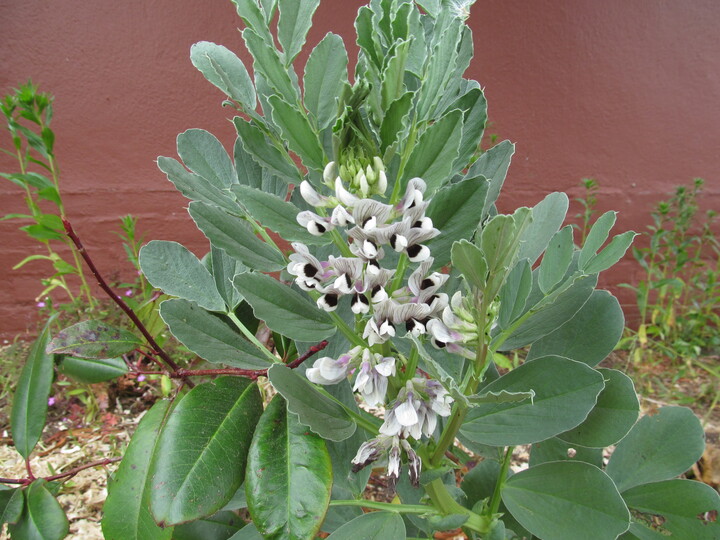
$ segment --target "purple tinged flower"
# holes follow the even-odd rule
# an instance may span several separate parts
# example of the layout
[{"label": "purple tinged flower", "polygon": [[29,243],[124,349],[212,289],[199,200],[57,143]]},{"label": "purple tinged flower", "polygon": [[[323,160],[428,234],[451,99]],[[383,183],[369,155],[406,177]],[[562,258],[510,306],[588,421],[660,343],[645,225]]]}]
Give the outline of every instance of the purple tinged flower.
[{"label": "purple tinged flower", "polygon": [[43,301],[39,301],[41,302],[37,302],[36,306],[39,308],[41,308],[46,307],[46,303]]},{"label": "purple tinged flower", "polygon": [[146,380],[146,376],[143,374],[141,374],[137,376],[137,382],[142,382]]},{"label": "purple tinged flower", "polygon": [[55,397],[49,397],[48,400],[48,406],[54,406],[56,401]]},{"label": "purple tinged flower", "polygon": [[417,488],[419,487],[419,482],[422,466],[422,462],[419,456],[416,454],[407,440],[401,438],[400,443],[407,456],[408,460],[410,481],[413,486]]},{"label": "purple tinged flower", "polygon": [[124,295],[127,297],[129,297],[133,295],[133,291],[130,289],[129,289],[125,291]]},{"label": "purple tinged flower", "polygon": [[397,444],[393,444],[390,450],[388,457],[388,478],[393,489],[396,484],[400,474],[401,458],[400,448]]},{"label": "purple tinged flower", "polygon": [[315,384],[326,385],[336,384],[347,377],[348,369],[348,364],[350,359],[350,355],[344,355],[336,360],[330,357],[323,357],[315,361],[312,368],[306,369],[306,377]]},{"label": "purple tinged flower", "polygon": [[373,353],[368,349],[364,349],[362,353],[362,360],[359,367],[357,376],[353,387],[353,391],[359,391],[368,405],[372,407],[382,404],[384,400],[388,385],[388,377],[394,375],[396,371],[394,357],[383,357],[379,354]]}]

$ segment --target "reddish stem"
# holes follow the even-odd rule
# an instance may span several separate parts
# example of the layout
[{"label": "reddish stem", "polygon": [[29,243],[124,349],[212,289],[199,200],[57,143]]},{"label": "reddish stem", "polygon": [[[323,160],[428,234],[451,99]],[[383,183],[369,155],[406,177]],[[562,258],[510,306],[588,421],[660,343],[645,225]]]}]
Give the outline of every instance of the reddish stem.
[{"label": "reddish stem", "polygon": [[[86,263],[94,276],[98,284],[116,305],[131,319],[133,323],[143,335],[150,346],[175,373],[181,370],[179,367],[157,343],[153,337],[130,307],[117,295],[113,291],[102,276],[87,252],[80,239],[74,231],[72,226],[69,221],[63,218],[62,221],[67,234]],[[190,381],[186,381],[191,388],[195,385]]]},{"label": "reddish stem", "polygon": [[[121,460],[121,457],[114,457],[86,464],[62,473],[46,477],[40,479],[47,481],[47,482],[71,478],[83,470],[97,466],[104,466]],[[29,477],[21,479],[0,478],[0,483],[5,484],[11,484],[28,485],[35,481],[36,479],[28,469]]]}]

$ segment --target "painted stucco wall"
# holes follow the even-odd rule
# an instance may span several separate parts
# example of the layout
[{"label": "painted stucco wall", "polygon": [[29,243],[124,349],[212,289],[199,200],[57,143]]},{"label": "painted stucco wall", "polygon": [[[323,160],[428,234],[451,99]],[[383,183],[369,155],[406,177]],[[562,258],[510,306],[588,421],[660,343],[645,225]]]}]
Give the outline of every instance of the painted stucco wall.
[{"label": "painted stucco wall", "polygon": [[[467,75],[486,87],[492,133],[517,143],[517,151],[499,207],[504,210],[537,203],[549,191],[561,190],[580,196],[579,179],[597,177],[602,187],[599,210],[620,210],[618,230],[645,228],[652,206],[678,185],[699,176],[707,180],[705,207],[720,209],[720,2],[705,0],[674,2],[667,0],[478,0],[468,21],[474,33],[476,56]],[[131,278],[131,270],[112,231],[118,230],[118,217],[130,213],[140,218],[140,230],[149,239],[178,240],[201,255],[207,244],[185,212],[185,202],[154,164],[157,155],[175,156],[175,135],[195,126],[213,132],[230,148],[235,137],[228,111],[220,107],[222,97],[189,62],[189,48],[195,41],[206,40],[224,44],[250,63],[236,28],[241,25],[229,0],[194,1],[90,2],[75,0],[0,0],[0,93],[30,78],[55,96],[56,155],[60,163],[63,191],[70,219],[99,264],[110,276]],[[17,222],[0,222],[0,335],[6,338],[34,328],[35,296],[42,290],[38,278],[46,274],[44,263],[31,263],[22,274],[10,268],[24,257],[41,249],[17,229]],[[323,0],[308,41],[313,47],[330,29],[343,36],[354,60],[353,19],[361,0]],[[24,211],[20,192],[7,181],[0,183],[0,214]],[[638,274],[630,259],[601,280],[607,286],[632,279]],[[0,154],[0,172],[15,166],[9,157]],[[7,148],[10,142],[3,135],[0,146]]]}]

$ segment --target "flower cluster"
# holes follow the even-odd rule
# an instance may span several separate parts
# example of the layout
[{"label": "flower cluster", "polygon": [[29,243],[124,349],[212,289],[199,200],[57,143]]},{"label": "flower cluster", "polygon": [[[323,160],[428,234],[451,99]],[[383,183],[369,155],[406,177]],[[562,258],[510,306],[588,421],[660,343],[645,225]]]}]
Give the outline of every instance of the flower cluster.
[{"label": "flower cluster", "polygon": [[[367,197],[371,193],[383,193],[388,185],[384,168],[378,157],[372,164],[358,170],[347,189],[333,162],[324,171],[324,184],[333,191],[332,195],[321,195],[305,180],[300,186],[300,194],[316,211],[301,211],[296,220],[313,235],[323,235],[335,230],[343,233],[334,238],[348,243],[343,246],[344,256],[332,256],[320,261],[303,243],[294,243],[287,270],[301,289],[316,292],[318,307],[333,312],[347,298],[368,346],[357,346],[337,358],[325,357],[318,359],[306,372],[309,380],[321,385],[335,384],[350,376],[355,376],[353,389],[371,406],[385,405],[389,379],[397,374],[396,358],[377,352],[390,350],[381,346],[394,337],[426,335],[435,347],[461,352],[464,333],[454,329],[458,326],[446,293],[440,292],[449,275],[433,271],[433,259],[426,243],[440,233],[426,214],[429,203],[425,198],[426,184],[421,178],[410,179],[403,197],[393,205]],[[431,437],[437,425],[437,416],[449,416],[452,399],[439,382],[415,377],[412,373],[388,410],[378,437],[363,444],[353,462],[359,468],[387,453],[389,477],[397,479],[403,450],[410,464],[411,477],[420,473],[420,461],[408,443],[407,438]],[[386,255],[395,251],[408,262],[418,264],[406,279],[404,263],[390,269],[382,265],[385,261],[398,259]]]}]

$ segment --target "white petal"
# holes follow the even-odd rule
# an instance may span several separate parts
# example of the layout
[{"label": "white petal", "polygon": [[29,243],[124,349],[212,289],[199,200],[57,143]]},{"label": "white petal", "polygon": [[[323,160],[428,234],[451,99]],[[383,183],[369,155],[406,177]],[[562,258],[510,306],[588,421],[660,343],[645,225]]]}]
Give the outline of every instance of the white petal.
[{"label": "white petal", "polygon": [[398,422],[404,426],[410,426],[416,424],[418,421],[418,415],[411,398],[407,399],[394,409]]},{"label": "white petal", "polygon": [[306,202],[312,206],[321,206],[325,199],[325,197],[321,197],[308,181],[305,180],[300,183],[300,191],[301,195]]}]

